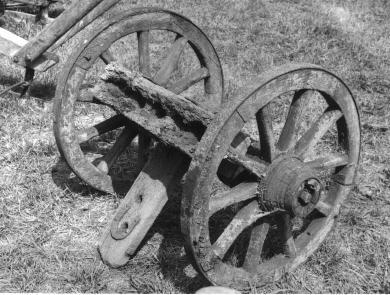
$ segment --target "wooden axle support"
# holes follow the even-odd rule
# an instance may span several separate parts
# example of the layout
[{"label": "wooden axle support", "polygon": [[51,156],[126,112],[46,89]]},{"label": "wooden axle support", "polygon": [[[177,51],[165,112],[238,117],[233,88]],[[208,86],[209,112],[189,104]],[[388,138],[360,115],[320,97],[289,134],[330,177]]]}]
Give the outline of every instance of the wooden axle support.
[{"label": "wooden axle support", "polygon": [[[113,267],[118,267],[126,264],[130,257],[136,250],[168,199],[168,189],[170,185],[181,179],[187,169],[191,157],[207,126],[214,117],[214,113],[203,109],[194,102],[186,98],[158,85],[138,72],[132,72],[112,62],[107,66],[105,72],[101,77],[101,81],[81,96],[94,101],[111,107],[145,130],[160,142],[151,154],[150,159],[137,178],[119,207],[111,223],[106,229],[99,247],[99,251],[104,262]],[[245,167],[249,166],[236,155],[233,147],[229,152],[230,160]]]}]

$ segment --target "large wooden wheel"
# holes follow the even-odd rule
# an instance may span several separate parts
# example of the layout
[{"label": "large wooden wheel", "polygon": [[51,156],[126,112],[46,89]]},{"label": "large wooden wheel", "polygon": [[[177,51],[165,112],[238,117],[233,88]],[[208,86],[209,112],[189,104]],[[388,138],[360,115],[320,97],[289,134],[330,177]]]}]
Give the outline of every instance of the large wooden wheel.
[{"label": "large wooden wheel", "polygon": [[96,189],[111,193],[116,191],[115,182],[124,172],[123,167],[115,167],[115,163],[120,162],[130,163],[129,154],[120,157],[138,134],[138,172],[146,160],[150,139],[146,133],[109,107],[96,104],[88,89],[94,86],[106,64],[114,61],[127,67],[137,69],[154,82],[178,94],[193,95],[203,99],[197,103],[210,110],[216,110],[222,101],[223,89],[223,80],[220,62],[215,50],[210,41],[202,31],[186,18],[172,12],[154,8],[125,9],[119,6],[108,13],[106,18],[95,26],[88,36],[70,57],[58,79],[58,86],[56,91],[54,129],[56,141],[60,151],[75,174]]},{"label": "large wooden wheel", "polygon": [[[281,67],[266,73],[256,82],[238,91],[238,95],[223,107],[223,112],[217,116],[202,138],[192,161],[184,189],[181,221],[187,249],[199,271],[214,284],[243,290],[279,279],[285,273],[291,271],[308,258],[319,246],[330,230],[339,211],[340,206],[351,189],[358,166],[360,145],[360,131],[358,110],[351,92],[339,78],[323,69],[312,65],[293,65]],[[240,159],[240,167],[235,163],[234,158]]]}]

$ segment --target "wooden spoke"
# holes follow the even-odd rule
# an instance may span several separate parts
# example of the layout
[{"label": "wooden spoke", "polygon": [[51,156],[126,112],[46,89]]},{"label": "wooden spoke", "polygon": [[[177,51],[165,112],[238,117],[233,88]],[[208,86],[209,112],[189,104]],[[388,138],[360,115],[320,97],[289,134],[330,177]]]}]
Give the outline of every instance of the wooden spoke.
[{"label": "wooden spoke", "polygon": [[[248,149],[251,145],[251,139],[249,135],[242,132],[239,132],[236,136],[231,144],[229,153],[236,159],[234,161],[226,159],[222,161],[219,167],[218,174],[225,183],[229,183],[230,186],[233,186],[241,182],[240,177],[245,170],[249,170],[241,163],[237,163],[240,159],[243,162],[249,162],[250,158],[246,159],[246,154]],[[255,167],[260,170],[263,168]]]},{"label": "wooden spoke", "polygon": [[133,126],[127,125],[121,133],[114,144],[114,146],[109,150],[107,154],[103,156],[103,157],[97,166],[98,169],[105,173],[107,173],[118,158],[132,141],[137,134],[138,129]]},{"label": "wooden spoke", "polygon": [[226,158],[234,163],[235,163],[241,166],[247,170],[258,178],[263,178],[265,175],[265,173],[268,168],[268,164],[260,160],[254,159],[248,156],[240,154],[239,152],[234,149],[235,148],[230,147],[227,154]]},{"label": "wooden spoke", "polygon": [[304,157],[309,150],[314,147],[323,136],[336,121],[342,117],[342,113],[340,110],[328,108],[317,120],[312,126],[299,140],[295,146],[294,153],[299,156]]},{"label": "wooden spoke", "polygon": [[294,239],[292,233],[292,227],[290,215],[282,212],[281,216],[282,220],[281,222],[282,228],[281,227],[282,240],[283,244],[284,242],[284,246],[285,254],[289,257],[295,257],[297,253],[297,251]]},{"label": "wooden spoke", "polygon": [[84,129],[79,131],[77,135],[79,143],[87,141],[95,137],[116,129],[125,125],[126,121],[126,119],[121,115],[116,115],[112,117],[91,127]]},{"label": "wooden spoke", "polygon": [[178,37],[169,49],[167,57],[163,61],[159,70],[153,78],[153,81],[157,84],[162,86],[166,86],[172,74],[176,69],[181,55],[188,40],[183,37]]},{"label": "wooden spoke", "polygon": [[325,216],[328,216],[331,212],[333,208],[331,205],[324,201],[321,200],[316,204],[315,209]]},{"label": "wooden spoke", "polygon": [[144,131],[140,128],[138,138],[138,153],[137,168],[140,172],[146,163],[149,155],[149,150],[151,143],[151,137]]},{"label": "wooden spoke", "polygon": [[261,255],[263,248],[264,242],[268,233],[270,227],[269,223],[262,223],[254,227],[251,232],[251,236],[243,266],[243,268],[250,272],[255,272],[257,268],[261,261]]},{"label": "wooden spoke", "polygon": [[271,163],[275,155],[275,147],[273,129],[271,117],[271,109],[269,104],[263,108],[256,114],[256,118],[259,132],[260,140],[261,155],[264,160]]},{"label": "wooden spoke", "polygon": [[349,163],[349,159],[348,155],[340,154],[334,154],[323,157],[310,161],[306,162],[306,164],[315,169],[328,169],[346,165]]},{"label": "wooden spoke", "polygon": [[328,191],[322,191],[321,194],[319,201],[315,204],[315,209],[319,212],[324,216],[326,217],[327,216],[332,212],[333,208],[333,206],[327,202],[327,197],[330,192]]},{"label": "wooden spoke", "polygon": [[175,82],[167,88],[174,93],[179,94],[183,92],[195,84],[204,79],[208,77],[209,77],[209,72],[207,68],[203,67],[200,68],[192,72],[186,77]]},{"label": "wooden spoke", "polygon": [[297,138],[297,134],[299,130],[299,123],[301,122],[305,104],[306,102],[304,93],[309,91],[307,90],[300,90],[295,93],[292,101],[290,106],[286,121],[283,128],[277,144],[278,150],[285,151],[292,147],[296,142]]},{"label": "wooden spoke", "polygon": [[216,212],[225,208],[233,204],[243,201],[256,197],[257,190],[258,184],[256,183],[241,183],[230,190],[226,192],[223,192],[214,196],[210,199],[209,206],[209,214],[210,216]]},{"label": "wooden spoke", "polygon": [[255,200],[250,203],[238,211],[232,220],[212,246],[212,249],[216,255],[222,259],[241,232],[260,218],[267,215],[271,214],[271,212],[263,212],[259,209],[258,202]]},{"label": "wooden spoke", "polygon": [[245,155],[248,149],[251,144],[251,139],[249,135],[242,132],[239,132],[236,136],[231,144],[231,147],[234,148],[234,151],[242,155]]},{"label": "wooden spoke", "polygon": [[101,60],[102,59],[105,64],[108,64],[116,61],[116,60],[113,54],[109,48],[108,50],[107,50],[100,55]]},{"label": "wooden spoke", "polygon": [[149,46],[150,40],[150,35],[149,31],[142,31],[137,33],[138,47],[139,67],[140,72],[149,77],[150,77],[151,73],[150,64],[150,50]]},{"label": "wooden spoke", "polygon": [[[150,32],[148,31],[137,32],[138,45],[139,67],[140,72],[149,77],[151,76],[150,53]],[[147,160],[148,156],[149,147],[151,139],[146,133],[141,131],[138,137],[138,153],[137,168],[140,172]]]}]

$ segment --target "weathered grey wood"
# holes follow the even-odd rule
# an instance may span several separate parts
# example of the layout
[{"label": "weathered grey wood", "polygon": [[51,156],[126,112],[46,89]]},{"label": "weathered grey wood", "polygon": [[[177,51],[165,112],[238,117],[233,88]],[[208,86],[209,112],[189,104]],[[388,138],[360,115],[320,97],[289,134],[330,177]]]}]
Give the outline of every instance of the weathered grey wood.
[{"label": "weathered grey wood", "polygon": [[151,136],[140,127],[139,129],[138,136],[138,150],[137,167],[137,171],[141,171],[143,167],[146,163],[148,159],[149,155],[149,150],[152,143]]},{"label": "weathered grey wood", "polygon": [[263,108],[256,113],[256,117],[259,133],[260,139],[260,143],[261,155],[264,160],[268,162],[272,162],[272,161],[275,156],[275,143],[273,131],[273,127],[271,113],[272,110],[269,104]]},{"label": "weathered grey wood", "polygon": [[51,47],[53,51],[61,46],[73,37],[79,32],[90,24],[96,19],[104,13],[105,13],[119,1],[117,0],[107,0],[101,1],[103,0],[97,1],[101,3],[99,4],[83,17],[81,21],[76,22],[68,31],[61,36],[55,44]]},{"label": "weathered grey wood", "polygon": [[108,50],[107,50],[100,55],[100,57],[106,65],[107,64],[114,62],[116,60],[113,53],[109,48]]},{"label": "weathered grey wood", "polygon": [[157,84],[161,86],[166,86],[172,74],[176,70],[181,55],[188,40],[183,37],[178,37],[172,45],[168,50],[168,54],[162,63],[160,68],[153,78],[153,81]]},{"label": "weathered grey wood", "polygon": [[279,150],[283,151],[287,150],[292,147],[295,143],[297,139],[297,134],[299,130],[299,125],[301,122],[306,101],[305,97],[309,94],[309,90],[304,89],[296,92],[292,100],[287,117],[287,118],[278,141],[277,146]]},{"label": "weathered grey wood", "polygon": [[151,73],[150,60],[150,32],[148,31],[139,31],[141,32],[137,32],[138,48],[139,70],[142,74],[143,74],[150,77]]},{"label": "weathered grey wood", "polygon": [[264,212],[260,210],[258,204],[257,200],[253,201],[238,211],[232,220],[215,242],[212,246],[212,249],[216,255],[222,259],[233,243],[236,240],[240,233],[260,218],[271,214],[271,212]]},{"label": "weathered grey wood", "polygon": [[[159,140],[167,144],[174,146],[190,156],[194,152],[199,141],[199,125],[192,128],[183,129],[171,116],[158,116],[154,107],[150,105],[144,105],[138,101],[135,93],[129,93],[125,94],[120,87],[114,84],[123,85],[126,81],[126,86],[133,87],[133,85],[140,90],[138,94],[142,93],[141,97],[149,99],[153,103],[165,108],[169,112],[173,110],[172,115],[178,117],[184,116],[187,122],[199,122],[205,127],[214,118],[212,114],[195,105],[194,103],[157,85],[138,74],[134,74],[128,70],[124,70],[126,74],[123,79],[124,71],[117,72],[118,66],[114,64],[109,64],[106,69],[115,68],[114,74],[109,73],[109,75],[102,78],[108,82],[99,81],[90,91],[95,100],[110,106],[130,120],[134,122],[153,135]],[[254,160],[244,155],[240,155],[234,148],[230,148],[226,157],[248,170],[259,178],[263,177],[268,165],[259,161]],[[132,73],[131,80],[127,78]]]},{"label": "weathered grey wood", "polygon": [[216,212],[225,208],[233,204],[253,198],[255,198],[257,193],[258,183],[244,183],[240,184],[228,191],[220,193],[210,198],[209,205],[209,214],[210,216]]},{"label": "weathered grey wood", "polygon": [[160,144],[157,149],[153,151],[150,159],[135,181],[126,196],[122,201],[111,223],[106,229],[102,239],[99,245],[99,251],[104,262],[113,267],[119,267],[127,263],[131,255],[133,255],[141,242],[164,206],[168,199],[168,195],[167,190],[172,181],[176,179],[178,171],[186,164],[186,159],[184,155]]},{"label": "weathered grey wood", "polygon": [[263,248],[264,242],[268,233],[270,227],[270,223],[264,222],[259,225],[254,226],[251,232],[251,235],[248,247],[243,266],[243,268],[250,272],[255,272],[257,268],[261,261],[261,255]]},{"label": "weathered grey wood", "polygon": [[316,204],[315,209],[317,210],[322,214],[325,216],[328,216],[331,212],[333,210],[333,206],[322,200],[321,200]]},{"label": "weathered grey wood", "polygon": [[296,145],[294,149],[295,154],[302,157],[305,157],[306,153],[310,151],[319,141],[325,134],[334,123],[343,116],[342,112],[340,110],[328,108],[313,124],[310,129],[306,131],[306,132],[299,140]]},{"label": "weathered grey wood", "polygon": [[92,91],[96,100],[101,101],[123,114],[127,118],[134,122],[153,135],[159,140],[165,143],[173,146],[179,149],[188,155],[191,155],[194,151],[198,142],[197,137],[192,133],[181,129],[172,118],[167,116],[160,118],[156,115],[155,110],[149,106],[141,108],[137,101],[127,97],[124,97],[124,93],[115,85],[108,83],[98,83]]},{"label": "weathered grey wood", "polygon": [[284,243],[285,254],[289,257],[295,257],[297,253],[297,249],[295,243],[292,233],[292,228],[291,219],[289,214],[283,212],[281,215],[281,227],[280,231],[282,235],[282,240],[285,244]]},{"label": "weathered grey wood", "polygon": [[10,57],[12,57],[24,46],[28,43],[28,41],[14,34],[13,33],[2,28],[0,28],[0,53],[1,53]]},{"label": "weathered grey wood", "polygon": [[82,1],[74,1],[66,11],[65,11],[49,25],[44,28],[41,32],[24,46],[15,56],[15,62],[23,66],[26,66],[36,59],[52,45],[71,28],[77,23],[89,12],[100,3],[103,2],[107,4],[113,5],[119,1],[117,0],[84,0]]},{"label": "weathered grey wood", "polygon": [[[20,49],[28,43],[28,41],[0,27],[0,53],[9,57],[12,58],[17,55]],[[58,57],[51,53],[46,52],[37,59],[34,63],[30,65],[30,69],[31,68],[38,71],[44,71],[46,70],[58,62]]]},{"label": "weathered grey wood", "polygon": [[132,125],[127,125],[116,140],[113,146],[103,157],[97,166],[97,168],[106,173],[108,173],[110,169],[118,158],[131,143],[134,138],[135,138],[137,134],[137,130],[136,126]]},{"label": "weathered grey wood", "polygon": [[200,123],[204,126],[207,126],[211,121],[214,115],[214,114],[194,104],[194,103],[182,96],[177,95],[145,78],[139,73],[128,70],[115,63],[107,65],[105,73],[101,77],[104,81],[114,83],[118,85],[125,85],[144,98],[153,104],[157,104],[169,115],[173,117],[181,117],[185,122],[192,123]]},{"label": "weathered grey wood", "polygon": [[226,156],[229,160],[242,166],[254,175],[258,177],[260,179],[264,177],[266,172],[268,168],[268,165],[264,162],[258,161],[250,158],[250,157],[243,155],[238,152],[233,148],[229,148],[228,152]]},{"label": "weathered grey wood", "polygon": [[126,123],[126,119],[124,116],[120,115],[116,115],[95,125],[78,131],[77,136],[80,143],[83,142],[87,141],[95,137],[116,129],[122,127]]},{"label": "weathered grey wood", "polygon": [[346,165],[349,163],[349,159],[348,155],[339,154],[335,153],[336,154],[332,154],[310,161],[306,162],[306,164],[313,168],[318,169],[326,169],[333,168],[341,166]]},{"label": "weathered grey wood", "polygon": [[[149,77],[151,76],[150,51],[150,31],[141,31],[137,33],[138,49],[139,71],[145,75]],[[146,163],[149,155],[149,148],[151,143],[151,139],[149,135],[140,128],[139,127],[138,144],[138,150],[137,167],[138,171],[141,171],[143,167]]]},{"label": "weathered grey wood", "polygon": [[179,94],[191,87],[191,86],[208,77],[209,77],[209,72],[206,67],[202,67],[192,72],[187,76],[173,83],[167,88],[174,93]]}]

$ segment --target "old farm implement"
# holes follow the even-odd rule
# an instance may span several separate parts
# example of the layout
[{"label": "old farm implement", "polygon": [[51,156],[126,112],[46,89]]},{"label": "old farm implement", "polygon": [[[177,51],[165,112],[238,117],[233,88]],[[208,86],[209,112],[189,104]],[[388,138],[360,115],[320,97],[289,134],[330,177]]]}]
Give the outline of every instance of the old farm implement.
[{"label": "old farm implement", "polygon": [[[224,95],[221,64],[214,48],[203,32],[189,20],[175,13],[157,8],[127,8],[113,0],[76,1],[58,17],[50,22],[38,36],[27,42],[8,32],[1,31],[1,51],[26,68],[31,77],[35,70],[45,70],[59,59],[52,52],[86,26],[90,29],[78,42],[59,74],[55,102],[54,131],[59,150],[75,174],[96,189],[110,193],[116,192],[115,177],[122,172],[113,166],[133,141],[138,143],[137,167],[140,171],[105,232],[99,246],[99,252],[104,262],[113,267],[124,266],[136,251],[170,196],[169,188],[184,179],[181,203],[181,226],[187,252],[198,271],[214,284],[227,286],[242,290],[276,280],[302,263],[317,249],[331,229],[342,203],[350,192],[358,166],[360,145],[359,117],[355,101],[349,89],[337,76],[322,68],[311,64],[290,64],[270,69],[246,86],[239,89],[227,100]],[[115,139],[99,158],[90,158],[84,148],[90,142],[109,135]],[[97,120],[80,125],[91,107]],[[162,57],[154,52],[165,36],[167,40]],[[123,62],[122,57],[136,53],[136,61]],[[126,44],[127,50],[117,53],[117,44]],[[99,108],[109,109],[97,116]],[[157,56],[157,64],[151,61]]]}]

